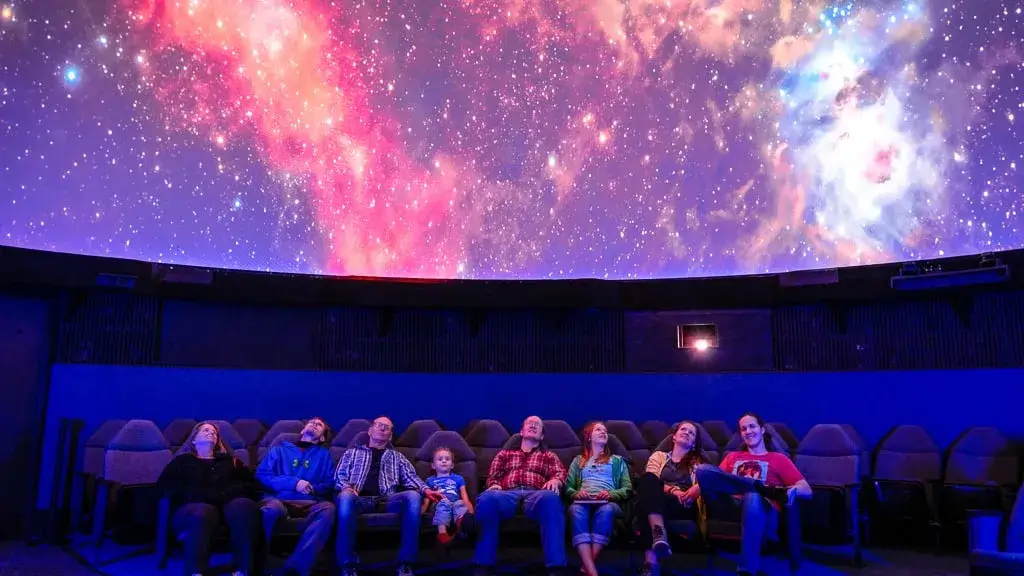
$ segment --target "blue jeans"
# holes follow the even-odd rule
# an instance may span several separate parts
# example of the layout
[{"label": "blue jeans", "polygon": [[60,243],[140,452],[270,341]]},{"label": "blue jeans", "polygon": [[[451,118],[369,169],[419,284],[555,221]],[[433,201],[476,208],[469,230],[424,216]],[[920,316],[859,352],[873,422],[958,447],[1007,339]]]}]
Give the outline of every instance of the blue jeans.
[{"label": "blue jeans", "polygon": [[405,491],[396,493],[388,497],[359,497],[348,491],[338,495],[336,502],[338,517],[337,547],[336,551],[338,566],[343,567],[350,567],[358,564],[358,558],[354,551],[355,537],[357,525],[356,521],[357,515],[377,512],[381,503],[384,503],[384,513],[397,513],[400,518],[400,543],[397,560],[401,563],[411,563],[415,561],[418,551],[422,496],[418,491]]},{"label": "blue jeans", "polygon": [[301,538],[284,566],[304,576],[310,574],[322,549],[328,541],[335,522],[336,512],[334,502],[306,500],[300,501],[280,500],[275,498],[267,498],[260,505],[267,546],[271,542],[277,523],[284,518],[304,518]]},{"label": "blue jeans", "polygon": [[583,544],[597,544],[603,546],[609,544],[615,518],[623,513],[617,503],[609,502],[601,505],[591,504],[582,504],[574,503],[569,506],[569,513],[572,520],[572,543],[574,547]]},{"label": "blue jeans", "polygon": [[[759,565],[762,546],[766,539],[778,540],[781,510],[755,491],[755,481],[750,478],[734,475],[714,466],[708,465],[699,467],[696,471],[697,482],[700,487],[702,496],[707,501],[714,499],[715,503],[728,502],[728,506],[739,507],[741,516],[741,550],[740,567],[756,575]],[[798,507],[795,505],[786,509],[785,529],[787,537],[787,545],[791,563],[800,563],[802,542]],[[740,496],[733,499],[729,496]]]},{"label": "blue jeans", "polygon": [[460,519],[468,512],[468,506],[462,500],[450,501],[446,499],[442,499],[436,503],[432,524],[435,526],[448,526]]},{"label": "blue jeans", "polygon": [[565,539],[565,513],[559,494],[547,490],[515,489],[513,490],[488,490],[479,495],[476,510],[476,520],[478,524],[478,538],[475,555],[475,563],[482,566],[492,566],[496,564],[500,525],[501,521],[512,519],[521,503],[524,514],[530,519],[539,522],[546,567],[561,567],[566,565]]}]

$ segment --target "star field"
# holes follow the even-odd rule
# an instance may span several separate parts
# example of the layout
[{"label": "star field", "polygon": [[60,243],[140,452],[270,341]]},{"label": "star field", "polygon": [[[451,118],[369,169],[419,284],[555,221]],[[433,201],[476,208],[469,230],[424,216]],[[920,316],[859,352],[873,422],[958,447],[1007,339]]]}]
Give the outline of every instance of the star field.
[{"label": "star field", "polygon": [[48,2],[0,0],[0,245],[216,267],[340,275],[442,278],[643,278],[762,273],[959,255],[1024,247],[1024,18],[1021,0],[433,0],[56,0]]}]

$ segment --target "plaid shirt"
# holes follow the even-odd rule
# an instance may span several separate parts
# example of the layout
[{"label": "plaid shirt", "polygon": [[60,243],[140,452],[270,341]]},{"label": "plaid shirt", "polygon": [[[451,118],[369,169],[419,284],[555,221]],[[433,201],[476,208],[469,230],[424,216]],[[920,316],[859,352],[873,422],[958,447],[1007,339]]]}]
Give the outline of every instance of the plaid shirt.
[{"label": "plaid shirt", "polygon": [[[390,496],[396,492],[398,487],[411,488],[423,493],[427,488],[426,484],[420,479],[413,466],[405,456],[395,450],[389,445],[385,450],[381,458],[379,474],[379,487],[381,496]],[[343,455],[335,471],[335,486],[340,491],[351,487],[359,492],[363,489],[372,461],[372,450],[366,444],[348,449]]]},{"label": "plaid shirt", "polygon": [[564,466],[556,454],[549,450],[538,447],[529,452],[524,452],[521,448],[500,450],[492,461],[489,471],[487,486],[499,485],[503,489],[511,489],[522,487],[541,489],[546,482],[553,479],[564,481],[566,474]]}]

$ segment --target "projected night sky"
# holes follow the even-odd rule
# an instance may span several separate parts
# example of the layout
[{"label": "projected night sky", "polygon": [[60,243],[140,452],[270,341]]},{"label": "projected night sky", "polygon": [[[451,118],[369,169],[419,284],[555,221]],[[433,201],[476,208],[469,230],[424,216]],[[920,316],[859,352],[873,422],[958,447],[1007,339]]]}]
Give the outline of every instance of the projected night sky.
[{"label": "projected night sky", "polygon": [[948,256],[1024,247],[1024,4],[1016,0],[90,0],[0,0],[0,244],[216,267],[327,274],[447,278],[641,278],[758,273]]}]

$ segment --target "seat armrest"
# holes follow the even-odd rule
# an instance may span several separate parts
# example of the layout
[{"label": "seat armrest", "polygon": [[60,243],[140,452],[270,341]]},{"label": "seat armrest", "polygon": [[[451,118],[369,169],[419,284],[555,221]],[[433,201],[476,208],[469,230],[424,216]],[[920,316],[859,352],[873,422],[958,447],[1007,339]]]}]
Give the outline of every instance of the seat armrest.
[{"label": "seat armrest", "polygon": [[1000,537],[1003,527],[1005,515],[1001,512],[993,510],[967,510],[968,522],[969,551],[979,550],[996,552],[1000,550]]}]

